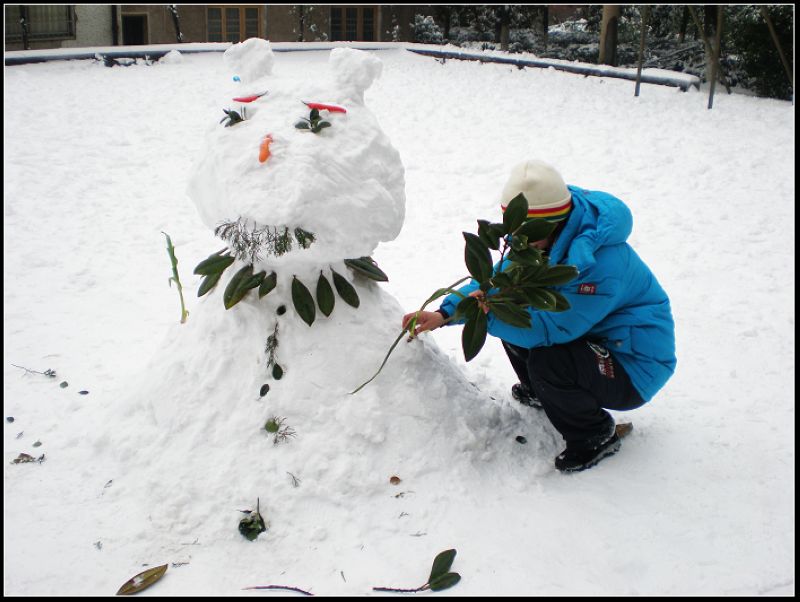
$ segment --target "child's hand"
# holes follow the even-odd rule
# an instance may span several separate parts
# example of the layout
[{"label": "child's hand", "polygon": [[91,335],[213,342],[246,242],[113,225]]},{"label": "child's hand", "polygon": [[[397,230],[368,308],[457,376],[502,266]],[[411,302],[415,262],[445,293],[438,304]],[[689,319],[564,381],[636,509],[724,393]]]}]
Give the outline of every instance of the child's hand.
[{"label": "child's hand", "polygon": [[416,316],[417,319],[414,330],[411,336],[416,336],[422,332],[435,329],[441,326],[444,322],[444,317],[438,312],[421,311],[409,313],[403,316],[402,323],[402,328],[406,329],[409,325],[412,319]]},{"label": "child's hand", "polygon": [[489,313],[489,308],[485,301],[485,296],[484,292],[480,290],[476,290],[469,294],[470,297],[474,297],[478,300],[478,304],[485,314]]}]

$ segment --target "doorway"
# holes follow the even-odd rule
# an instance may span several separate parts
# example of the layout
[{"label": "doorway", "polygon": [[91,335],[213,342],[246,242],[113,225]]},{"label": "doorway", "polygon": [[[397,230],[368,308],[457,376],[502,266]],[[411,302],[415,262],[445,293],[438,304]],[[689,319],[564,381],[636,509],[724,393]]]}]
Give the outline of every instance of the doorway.
[{"label": "doorway", "polygon": [[122,15],[122,45],[143,45],[147,44],[147,15]]}]

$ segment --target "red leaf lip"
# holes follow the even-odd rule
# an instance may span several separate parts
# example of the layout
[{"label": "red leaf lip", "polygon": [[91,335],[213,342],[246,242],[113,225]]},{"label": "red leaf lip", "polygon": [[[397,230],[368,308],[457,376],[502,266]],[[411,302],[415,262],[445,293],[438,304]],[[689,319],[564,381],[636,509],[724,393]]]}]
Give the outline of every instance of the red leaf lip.
[{"label": "red leaf lip", "polygon": [[249,103],[267,94],[269,91],[265,91],[264,93],[241,97],[237,97],[233,98],[233,101],[245,103]]},{"label": "red leaf lip", "polygon": [[312,109],[327,110],[331,112],[338,112],[345,113],[347,112],[346,108],[340,105],[329,103],[325,103],[311,102],[301,101],[307,106]]}]

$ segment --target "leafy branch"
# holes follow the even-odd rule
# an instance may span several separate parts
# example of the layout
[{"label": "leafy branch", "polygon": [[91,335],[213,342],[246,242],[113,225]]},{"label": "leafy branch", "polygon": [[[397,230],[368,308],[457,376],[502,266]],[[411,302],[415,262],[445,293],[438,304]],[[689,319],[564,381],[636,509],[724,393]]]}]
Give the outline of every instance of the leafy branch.
[{"label": "leafy branch", "polygon": [[[570,304],[563,295],[550,287],[565,285],[576,277],[578,272],[574,266],[562,265],[549,266],[549,258],[531,244],[552,235],[555,224],[540,218],[527,219],[528,202],[521,193],[508,204],[501,224],[478,219],[478,234],[463,232],[465,243],[465,264],[470,275],[445,288],[437,290],[423,305],[392,345],[375,375],[350,394],[355,394],[379,374],[406,331],[410,333],[409,340],[413,339],[418,316],[430,302],[447,294],[456,294],[461,298],[454,313],[445,323],[463,318],[462,349],[467,362],[473,359],[483,347],[488,333],[488,313],[492,312],[496,318],[512,326],[523,328],[531,328],[531,309],[553,312],[569,310]],[[478,290],[467,297],[454,288],[471,277],[478,285]],[[490,250],[500,251],[499,272],[493,265]]]},{"label": "leafy branch", "polygon": [[229,127],[241,122],[246,119],[246,110],[243,106],[241,114],[234,110],[223,109],[223,111],[226,115],[220,120],[220,124],[221,123],[227,120],[227,122],[224,127]]},{"label": "leafy branch", "polygon": [[250,541],[255,540],[260,533],[267,530],[266,522],[260,513],[260,499],[257,498],[257,507],[255,511],[251,510],[241,510],[246,516],[239,521],[239,532]]},{"label": "leafy branch", "polygon": [[458,573],[449,572],[457,552],[454,548],[439,553],[434,560],[428,581],[423,585],[414,589],[403,589],[380,587],[373,587],[373,591],[395,592],[406,593],[414,593],[427,590],[440,591],[453,586],[460,581],[461,577]]}]

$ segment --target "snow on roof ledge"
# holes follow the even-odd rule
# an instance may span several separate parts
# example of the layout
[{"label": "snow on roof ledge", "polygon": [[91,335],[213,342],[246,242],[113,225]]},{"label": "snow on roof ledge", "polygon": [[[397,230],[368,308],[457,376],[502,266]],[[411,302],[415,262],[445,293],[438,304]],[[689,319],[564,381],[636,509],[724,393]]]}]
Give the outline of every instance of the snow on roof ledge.
[{"label": "snow on roof ledge", "polygon": [[[379,50],[402,49],[428,56],[511,64],[521,67],[552,68],[579,74],[636,80],[636,69],[552,59],[543,59],[529,53],[510,54],[502,51],[464,51],[458,47],[449,44],[444,46],[396,42],[270,42],[271,47],[274,52],[319,51],[342,47],[364,50]],[[46,50],[7,51],[4,56],[6,66],[57,60],[83,60],[107,57],[111,58],[132,57],[158,59],[174,49],[182,53],[225,52],[233,45],[229,42],[219,43],[197,43],[50,49]],[[700,79],[694,75],[660,69],[642,69],[641,79],[642,83],[651,83],[678,87],[685,91],[693,85],[699,89]]]}]

